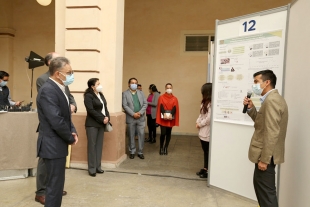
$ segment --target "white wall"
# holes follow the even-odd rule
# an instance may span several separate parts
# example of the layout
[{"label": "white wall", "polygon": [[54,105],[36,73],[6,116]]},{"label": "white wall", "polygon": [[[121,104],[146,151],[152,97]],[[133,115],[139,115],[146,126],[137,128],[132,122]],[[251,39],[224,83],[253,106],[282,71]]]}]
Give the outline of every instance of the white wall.
[{"label": "white wall", "polygon": [[310,92],[309,77],[309,72],[310,68],[308,62],[310,55],[310,25],[309,23],[310,15],[309,11],[310,7],[310,0],[299,0],[291,7],[288,38],[286,75],[285,84],[285,93],[284,95],[289,108],[289,119],[288,130],[286,140],[286,146],[285,163],[281,165],[280,183],[279,192],[279,206],[284,207],[303,207],[310,206],[310,160],[310,111],[308,108],[310,105],[309,90]]}]

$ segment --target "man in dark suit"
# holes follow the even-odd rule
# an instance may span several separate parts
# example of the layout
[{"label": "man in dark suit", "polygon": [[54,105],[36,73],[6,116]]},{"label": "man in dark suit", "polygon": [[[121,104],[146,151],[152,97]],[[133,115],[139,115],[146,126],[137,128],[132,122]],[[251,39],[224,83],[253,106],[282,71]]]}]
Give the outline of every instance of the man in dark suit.
[{"label": "man in dark suit", "polygon": [[265,70],[257,72],[253,75],[254,79],[254,83],[252,87],[253,91],[257,95],[262,95],[261,99],[260,97],[261,106],[258,112],[250,98],[245,97],[243,104],[248,106],[248,114],[254,122],[254,126],[255,130],[251,142],[248,155],[251,162],[255,163],[255,167],[253,179],[254,187],[258,202],[261,207],[278,207],[275,183],[275,166],[284,162],[285,140],[288,121],[288,108],[286,102],[275,87],[277,78],[273,71],[269,70]]},{"label": "man in dark suit", "polygon": [[[46,167],[42,158],[39,158],[38,163],[37,169],[36,184],[37,189],[35,193],[35,201],[39,202],[44,205],[45,201],[45,193],[47,180],[46,179],[47,176]],[[76,103],[73,96],[71,94],[68,86],[65,86],[65,90],[67,97],[68,95],[70,105],[71,113],[76,112],[77,108]],[[50,75],[49,69],[47,72],[38,77],[37,82],[36,80],[37,92],[38,92],[42,85],[49,79]],[[46,56],[44,60],[46,66],[49,66],[52,59],[53,59],[60,56],[60,55],[54,52],[49,52]],[[63,195],[65,195],[68,193],[65,191],[63,191]]]},{"label": "man in dark suit", "polygon": [[47,171],[47,183],[45,197],[45,207],[55,207],[61,206],[63,190],[65,178],[65,171],[66,157],[68,154],[68,145],[75,144],[78,142],[78,137],[74,126],[71,119],[71,112],[68,97],[65,92],[65,86],[66,86],[73,82],[74,78],[72,69],[70,65],[69,60],[64,57],[57,57],[52,60],[49,67],[50,76],[49,78],[39,91],[37,98],[37,105],[39,121],[40,123],[38,140],[37,145],[37,151],[38,157],[43,158]]}]

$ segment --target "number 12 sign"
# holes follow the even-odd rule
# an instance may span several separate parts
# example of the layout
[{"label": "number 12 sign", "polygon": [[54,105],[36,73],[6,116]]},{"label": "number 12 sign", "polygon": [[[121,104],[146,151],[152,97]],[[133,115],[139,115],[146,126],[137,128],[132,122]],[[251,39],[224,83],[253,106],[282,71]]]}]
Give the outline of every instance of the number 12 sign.
[{"label": "number 12 sign", "polygon": [[257,33],[259,32],[260,20],[259,22],[260,16],[256,16],[251,18],[239,20],[239,35],[248,35],[252,34]]}]

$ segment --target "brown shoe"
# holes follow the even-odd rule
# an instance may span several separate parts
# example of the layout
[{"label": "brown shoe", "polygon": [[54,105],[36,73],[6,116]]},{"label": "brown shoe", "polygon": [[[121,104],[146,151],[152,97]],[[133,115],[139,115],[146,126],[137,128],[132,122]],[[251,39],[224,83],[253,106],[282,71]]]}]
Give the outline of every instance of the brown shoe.
[{"label": "brown shoe", "polygon": [[68,195],[67,194],[67,192],[65,191],[64,190],[62,196]]},{"label": "brown shoe", "polygon": [[35,197],[35,201],[41,203],[43,205],[45,205],[45,196],[44,195],[42,196],[36,195]]}]

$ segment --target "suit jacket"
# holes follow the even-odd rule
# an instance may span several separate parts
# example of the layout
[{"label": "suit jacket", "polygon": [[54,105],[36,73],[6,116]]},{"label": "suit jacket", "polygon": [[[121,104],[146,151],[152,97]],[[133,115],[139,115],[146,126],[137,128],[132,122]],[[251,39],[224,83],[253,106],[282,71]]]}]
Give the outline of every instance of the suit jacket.
[{"label": "suit jacket", "polygon": [[158,92],[154,92],[153,95],[153,97],[152,102],[148,102],[148,105],[152,106],[151,107],[151,113],[152,119],[156,119],[157,107],[158,99],[160,95]]},{"label": "suit jacket", "polygon": [[[134,113],[134,108],[132,94],[130,90],[128,89],[122,93],[122,106],[125,111],[126,115],[126,123],[132,123],[134,120],[133,116],[135,112]],[[147,106],[147,102],[145,97],[142,91],[138,90],[136,90],[140,104],[141,107],[139,112],[140,112],[141,115],[139,119],[141,122],[145,121],[145,116],[144,116]]]},{"label": "suit jacket", "polygon": [[[50,75],[49,71],[47,71],[47,72],[43,74],[36,80],[37,92],[39,92],[40,87],[43,86],[44,83],[49,79]],[[71,93],[68,86],[66,86],[65,89],[66,95],[67,95],[69,99],[69,103],[75,106],[75,113],[77,110],[77,105],[74,98]]]},{"label": "suit jacket", "polygon": [[86,93],[84,96],[84,104],[86,108],[87,112],[87,118],[86,116],[85,126],[88,127],[104,127],[103,121],[106,116],[110,119],[109,111],[108,111],[106,99],[102,93],[100,93],[100,96],[104,104],[105,110],[105,115],[103,114],[102,113],[103,104],[102,104],[97,96],[94,92],[90,93]]},{"label": "suit jacket", "polygon": [[277,90],[272,90],[267,96],[258,112],[255,107],[248,111],[248,114],[252,119],[255,122],[254,125],[255,130],[250,144],[248,156],[250,161],[257,164],[260,160],[265,163],[270,164],[272,156],[275,164],[279,164],[284,162],[285,139],[286,135],[288,119],[288,108],[286,102],[282,96],[281,97]]},{"label": "suit jacket", "polygon": [[50,159],[54,159],[66,157],[68,154],[68,144],[72,144],[75,140],[71,133],[76,132],[76,131],[71,119],[71,113],[69,105],[67,100],[64,94],[57,84],[52,80],[48,79],[44,85],[40,89],[36,100],[37,104],[38,115],[40,124],[39,130],[39,134],[37,144],[37,153],[38,157]]}]

